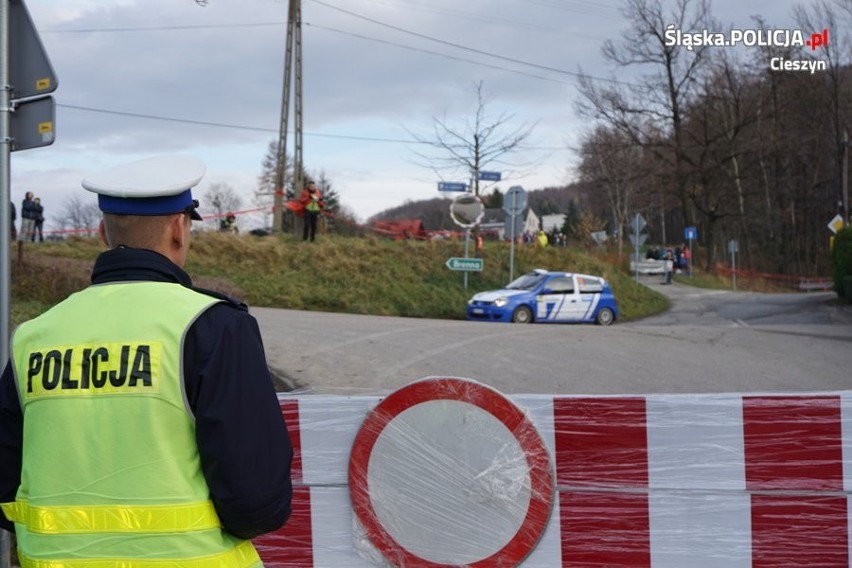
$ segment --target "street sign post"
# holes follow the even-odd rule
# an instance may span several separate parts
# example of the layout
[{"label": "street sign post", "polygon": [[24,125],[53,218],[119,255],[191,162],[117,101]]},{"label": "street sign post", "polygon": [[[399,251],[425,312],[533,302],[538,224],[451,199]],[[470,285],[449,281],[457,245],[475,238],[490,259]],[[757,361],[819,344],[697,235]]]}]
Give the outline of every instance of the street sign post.
[{"label": "street sign post", "polygon": [[687,264],[688,274],[691,279],[693,274],[694,252],[693,247],[693,243],[697,238],[697,228],[694,226],[689,226],[684,228],[684,234],[685,238],[689,241],[689,248],[690,256]]},{"label": "street sign post", "polygon": [[636,271],[635,276],[637,284],[639,280],[640,247],[647,240],[647,234],[642,232],[647,225],[647,223],[641,213],[637,213],[631,221],[630,226],[633,232],[629,235],[629,239],[634,248],[635,254],[635,261]]},{"label": "street sign post", "polygon": [[[468,193],[464,193],[456,196],[450,206],[450,214],[453,221],[459,226],[465,229],[465,259],[469,258],[470,229],[477,226],[481,222],[484,212],[484,205],[478,196]],[[464,285],[465,291],[468,287],[468,275],[466,270],[464,276]]]},{"label": "street sign post", "polygon": [[479,180],[488,181],[501,181],[501,172],[479,171],[478,176]]},{"label": "street sign post", "polygon": [[514,257],[514,250],[516,237],[515,226],[515,217],[520,214],[525,210],[527,203],[527,195],[524,189],[520,186],[512,186],[507,192],[503,200],[503,210],[507,215],[512,230],[510,234],[510,266],[509,281],[513,281]]},{"label": "street sign post", "polygon": [[647,223],[641,213],[637,213],[634,217],[631,222],[631,227],[635,233],[641,233],[647,225]]},{"label": "street sign post", "polygon": [[738,241],[732,238],[728,243],[728,250],[731,255],[732,263],[732,284],[733,290],[737,290],[736,277],[736,254],[738,251]]},{"label": "street sign post", "polygon": [[463,271],[467,272],[474,271],[482,271],[484,263],[482,258],[469,258],[451,257],[445,263],[446,267],[454,271]]}]

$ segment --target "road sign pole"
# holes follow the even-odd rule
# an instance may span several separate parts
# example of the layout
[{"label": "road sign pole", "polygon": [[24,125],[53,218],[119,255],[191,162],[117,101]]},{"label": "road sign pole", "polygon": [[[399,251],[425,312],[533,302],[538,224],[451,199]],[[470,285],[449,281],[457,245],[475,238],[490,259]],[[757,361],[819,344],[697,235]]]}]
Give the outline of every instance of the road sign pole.
[{"label": "road sign pole", "polygon": [[[469,257],[469,247],[470,233],[470,229],[465,229],[465,257],[466,261]],[[468,288],[468,271],[464,271],[464,289],[467,290]]]},{"label": "road sign pole", "polygon": [[[510,234],[510,263],[509,282],[513,281],[514,259],[515,239],[516,241],[515,230],[515,214],[509,214],[511,227]],[[516,193],[512,193],[512,210],[515,210],[517,195]]]},{"label": "road sign pole", "polygon": [[692,244],[696,239],[689,239],[689,262],[686,263],[686,267],[689,272],[689,277],[692,278],[692,265],[695,261],[695,249],[693,249]]},{"label": "road sign pole", "polygon": [[737,288],[736,275],[736,249],[733,245],[731,248],[732,264],[732,281],[733,289],[735,292]]},{"label": "road sign pole", "polygon": [[639,266],[640,258],[639,251],[640,243],[639,238],[640,228],[639,215],[637,212],[637,217],[634,218],[634,224],[633,222],[635,241],[634,245],[635,251],[636,265],[635,275],[635,279],[638,284],[639,280]]},{"label": "road sign pole", "polygon": [[[9,54],[10,32],[9,28],[10,10],[9,0],[0,0],[0,196],[3,200],[3,205],[0,209],[3,213],[0,220],[0,368],[4,368],[9,357],[10,303],[10,284],[11,280],[10,269],[10,212],[6,212],[10,199],[10,161],[11,149],[10,130],[11,96],[10,89]],[[0,568],[9,568],[11,561],[11,540],[8,532],[0,529]]]}]

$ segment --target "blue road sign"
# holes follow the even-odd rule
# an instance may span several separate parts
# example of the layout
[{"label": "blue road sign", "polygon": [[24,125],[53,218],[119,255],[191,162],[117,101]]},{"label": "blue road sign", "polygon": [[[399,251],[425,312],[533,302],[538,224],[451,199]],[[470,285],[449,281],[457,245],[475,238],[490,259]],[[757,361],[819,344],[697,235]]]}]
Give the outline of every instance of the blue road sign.
[{"label": "blue road sign", "polygon": [[438,182],[438,191],[456,191],[463,192],[467,190],[467,186],[465,183],[457,182]]},{"label": "blue road sign", "polygon": [[684,231],[685,239],[688,240],[697,240],[697,228],[694,226],[688,226],[690,227],[685,227]]},{"label": "blue road sign", "polygon": [[481,171],[478,174],[479,179],[486,181],[501,181],[501,172]]}]

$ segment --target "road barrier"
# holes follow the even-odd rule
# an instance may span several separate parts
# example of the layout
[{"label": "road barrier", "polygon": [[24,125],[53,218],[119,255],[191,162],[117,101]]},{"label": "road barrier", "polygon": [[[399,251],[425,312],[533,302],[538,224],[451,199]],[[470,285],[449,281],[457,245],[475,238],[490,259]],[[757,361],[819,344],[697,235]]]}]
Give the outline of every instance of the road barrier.
[{"label": "road barrier", "polygon": [[[524,563],[523,567],[649,567],[653,568],[849,566],[850,525],[849,504],[852,427],[852,395],[848,392],[804,394],[730,394],[615,396],[512,395],[507,397],[536,429],[548,452],[553,475],[552,508]],[[254,540],[267,567],[295,567],[450,566],[435,560],[394,564],[388,560],[387,541],[380,548],[362,528],[350,494],[350,455],[363,424],[384,398],[281,394],[280,401],[295,449],[293,515],[283,530]],[[464,563],[472,567],[502,566],[491,557]],[[464,472],[480,482],[486,472]],[[450,536],[443,545],[451,551],[455,544]],[[403,462],[414,455],[406,451],[398,457]],[[450,460],[443,465],[451,469],[461,465]],[[464,423],[482,420],[471,414]]]}]

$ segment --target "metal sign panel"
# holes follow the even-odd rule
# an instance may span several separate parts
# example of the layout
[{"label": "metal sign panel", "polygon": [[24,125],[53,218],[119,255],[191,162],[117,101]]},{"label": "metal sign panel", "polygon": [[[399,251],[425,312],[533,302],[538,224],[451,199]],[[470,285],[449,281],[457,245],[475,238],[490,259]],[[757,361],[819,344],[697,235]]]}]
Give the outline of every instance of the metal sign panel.
[{"label": "metal sign panel", "polygon": [[467,186],[465,183],[457,182],[438,182],[438,191],[455,192],[462,192],[467,191]]},{"label": "metal sign panel", "polygon": [[55,139],[55,104],[52,96],[48,96],[37,99],[33,99],[17,103],[15,109],[10,118],[10,136],[12,140],[11,150],[15,151],[47,146],[53,143]]},{"label": "metal sign panel", "polygon": [[648,235],[644,233],[639,233],[638,235],[634,234],[629,234],[629,239],[631,243],[634,247],[638,247],[643,245],[647,241]]},{"label": "metal sign panel", "polygon": [[630,225],[634,233],[641,233],[646,226],[646,222],[644,218],[641,214],[637,213],[633,219]]},{"label": "metal sign panel", "polygon": [[836,234],[839,230],[843,228],[844,224],[843,217],[838,214],[829,222],[828,227],[832,232]]},{"label": "metal sign panel", "polygon": [[13,100],[48,94],[56,90],[57,86],[57,80],[43,45],[23,0],[10,0],[9,10],[10,20],[9,72],[11,88],[11,96]]},{"label": "metal sign panel", "polygon": [[728,252],[732,254],[735,253],[739,252],[738,245],[738,241],[733,239],[728,241]]},{"label": "metal sign panel", "polygon": [[527,205],[527,195],[524,189],[520,186],[512,186],[507,192],[503,199],[503,210],[509,215],[514,216],[523,212]]},{"label": "metal sign panel", "polygon": [[686,241],[687,240],[696,240],[697,238],[697,228],[694,226],[690,226],[685,228],[684,233]]},{"label": "metal sign panel", "polygon": [[479,171],[478,176],[479,180],[490,181],[501,181],[501,172]]},{"label": "metal sign panel", "polygon": [[451,257],[445,263],[446,267],[454,271],[483,271],[484,260],[480,258],[469,258]]},{"label": "metal sign panel", "polygon": [[523,217],[518,215],[507,215],[504,224],[504,237],[508,239],[521,236],[523,232],[525,221]]}]

